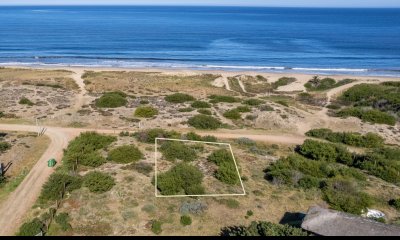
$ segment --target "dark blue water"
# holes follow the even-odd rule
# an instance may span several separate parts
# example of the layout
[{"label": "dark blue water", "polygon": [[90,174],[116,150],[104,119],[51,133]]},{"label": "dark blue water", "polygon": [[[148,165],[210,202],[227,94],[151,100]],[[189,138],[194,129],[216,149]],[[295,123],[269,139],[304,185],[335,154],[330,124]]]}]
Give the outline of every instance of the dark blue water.
[{"label": "dark blue water", "polygon": [[264,71],[297,71],[327,73],[346,73],[400,76],[400,9],[315,9],[271,8],[207,7],[128,7],[0,7],[0,64],[49,64],[136,67],[153,67],[227,69],[250,69]]}]

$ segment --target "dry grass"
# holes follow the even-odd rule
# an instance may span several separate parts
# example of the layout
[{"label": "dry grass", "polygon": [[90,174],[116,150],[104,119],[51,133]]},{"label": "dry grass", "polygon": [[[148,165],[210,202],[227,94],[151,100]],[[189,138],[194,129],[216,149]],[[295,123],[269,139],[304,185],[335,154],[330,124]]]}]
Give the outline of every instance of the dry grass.
[{"label": "dry grass", "polygon": [[51,85],[53,86],[58,85],[67,90],[75,90],[80,89],[76,83],[70,76],[72,72],[64,70],[47,70],[31,69],[27,69],[17,68],[19,69],[11,68],[0,68],[0,83],[3,87],[10,86],[31,85]]},{"label": "dry grass", "polygon": [[88,91],[98,93],[109,91],[123,90],[138,95],[164,95],[173,92],[182,92],[191,94],[197,97],[205,97],[206,95],[217,94],[229,94],[231,93],[222,88],[215,88],[211,83],[220,76],[211,74],[191,75],[184,75],[186,74],[177,75],[165,74],[157,72],[122,72],[110,71],[98,72],[88,71],[83,75]]}]

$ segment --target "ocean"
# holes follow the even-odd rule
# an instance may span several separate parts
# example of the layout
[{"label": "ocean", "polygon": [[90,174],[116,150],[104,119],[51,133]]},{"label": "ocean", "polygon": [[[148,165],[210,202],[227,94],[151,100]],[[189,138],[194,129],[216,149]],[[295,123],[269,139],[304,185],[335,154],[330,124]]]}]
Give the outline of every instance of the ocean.
[{"label": "ocean", "polygon": [[71,6],[66,7],[36,6],[34,7],[0,7],[0,65],[45,65],[143,68],[147,67],[162,68],[216,69],[231,70],[249,70],[279,72],[300,72],[320,74],[345,74],[387,76],[400,76],[400,9],[331,9],[309,8],[263,8],[229,7],[167,7],[145,6]]}]

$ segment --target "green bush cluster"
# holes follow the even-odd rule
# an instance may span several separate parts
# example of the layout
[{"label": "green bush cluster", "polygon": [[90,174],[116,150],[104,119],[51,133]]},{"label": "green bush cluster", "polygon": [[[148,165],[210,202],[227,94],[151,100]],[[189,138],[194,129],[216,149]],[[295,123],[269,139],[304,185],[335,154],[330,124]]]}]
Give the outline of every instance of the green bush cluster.
[{"label": "green bush cluster", "polygon": [[[81,188],[82,184],[82,179],[78,176],[72,176],[67,174],[61,173],[53,173],[48,180],[43,186],[41,191],[40,200],[44,201],[45,202],[49,200],[56,200],[61,198],[63,193],[63,191],[65,195],[65,193]],[[64,188],[65,186],[65,192],[64,192]]]},{"label": "green bush cluster", "polygon": [[180,139],[181,137],[180,133],[179,133],[175,131],[167,131],[163,129],[157,128],[153,129],[150,129],[138,132],[137,131],[134,135],[137,139],[138,141],[146,143],[154,144],[156,138],[169,138]]},{"label": "green bush cluster", "polygon": [[155,108],[151,106],[141,106],[137,108],[136,109],[134,115],[134,116],[142,118],[151,118],[157,115],[158,114],[158,110]]},{"label": "green bush cluster", "polygon": [[24,105],[32,106],[35,104],[27,98],[25,97],[24,97],[20,99],[19,104]]},{"label": "green bush cluster", "polygon": [[143,158],[143,154],[142,153],[136,146],[130,145],[124,145],[126,146],[121,146],[114,149],[109,152],[108,156],[108,160],[118,163],[120,163],[124,164],[136,162],[142,158]]},{"label": "green bush cluster", "polygon": [[88,188],[91,192],[98,193],[103,193],[109,191],[115,184],[114,178],[110,176],[110,175],[95,171],[89,173],[84,176],[83,185]]},{"label": "green bush cluster", "polygon": [[234,109],[226,111],[223,115],[224,117],[232,120],[237,120],[241,119],[241,114],[237,109]]},{"label": "green bush cluster", "polygon": [[290,84],[296,81],[297,81],[297,79],[293,77],[282,77],[280,78],[276,81],[277,82],[272,83],[273,88],[276,89],[282,86],[285,86]]},{"label": "green bush cluster", "polygon": [[188,146],[182,142],[176,141],[166,141],[161,145],[160,150],[165,158],[169,161],[181,160],[187,162],[193,161],[197,158],[197,154],[195,150],[189,146]]},{"label": "green bush cluster", "polygon": [[309,80],[304,86],[306,87],[308,91],[322,91],[334,88],[348,84],[355,81],[352,79],[344,79],[337,82],[334,79],[330,78],[324,78],[322,79],[317,76],[314,76],[313,79]]},{"label": "green bush cluster", "polygon": [[341,146],[335,144],[325,143],[318,141],[308,139],[298,148],[298,152],[302,155],[310,159],[321,161],[336,162],[343,163],[349,165],[353,165],[353,157],[351,153],[345,148]]},{"label": "green bush cluster", "polygon": [[331,142],[337,143],[341,143],[352,146],[370,148],[375,148],[383,146],[385,140],[377,134],[373,133],[368,133],[364,135],[358,133],[352,132],[334,132],[329,129],[323,128],[321,129],[314,129],[307,132],[306,136],[324,139]]},{"label": "green bush cluster", "polygon": [[156,220],[155,220],[153,221],[152,222],[151,229],[153,233],[156,233],[154,234],[159,235],[162,231],[162,223],[160,221]]},{"label": "green bush cluster", "polygon": [[116,137],[103,135],[93,132],[87,132],[83,133],[72,141],[64,152],[63,163],[68,169],[72,169],[76,162],[81,165],[86,166],[93,167],[97,167],[101,165],[107,161],[99,152],[99,150],[103,149],[110,145],[112,142],[116,141]]},{"label": "green bush cluster", "polygon": [[44,232],[45,226],[38,218],[34,218],[32,221],[25,223],[21,226],[18,233],[17,232],[17,236],[35,236],[40,233],[43,232]]},{"label": "green bush cluster", "polygon": [[167,102],[174,103],[184,103],[186,102],[193,101],[196,99],[192,96],[187,94],[179,93],[174,93],[176,94],[169,95],[165,97],[165,99]]},{"label": "green bush cluster", "polygon": [[6,142],[0,142],[0,153],[4,152],[10,149],[11,148],[11,144],[10,144]]},{"label": "green bush cluster", "polygon": [[175,195],[183,193],[187,195],[195,195],[204,194],[204,189],[202,185],[203,176],[202,172],[195,167],[184,163],[179,163],[167,172],[158,175],[157,180],[157,187],[161,194],[166,195]]},{"label": "green bush cluster", "polygon": [[248,227],[244,226],[234,226],[226,227],[221,230],[221,236],[264,236],[262,237],[269,236],[308,236],[308,233],[300,228],[293,227],[288,225],[276,224],[263,221],[258,222],[252,222]]},{"label": "green bush cluster", "polygon": [[220,128],[222,124],[219,120],[211,116],[204,115],[200,114],[192,117],[188,120],[188,123],[189,125],[198,129],[210,130],[214,130]]},{"label": "green bush cluster", "polygon": [[213,142],[217,142],[217,138],[213,136],[205,136],[203,137],[193,132],[190,132],[186,134],[185,137],[188,140],[198,141]]},{"label": "green bush cluster", "polygon": [[252,99],[247,99],[242,102],[243,104],[251,106],[258,106],[266,102],[264,101],[259,99],[251,98]]},{"label": "green bush cluster", "polygon": [[60,225],[61,229],[64,231],[70,230],[72,228],[70,222],[70,218],[68,214],[69,213],[62,212],[64,213],[59,213],[55,218],[55,222]]},{"label": "green bush cluster", "polygon": [[210,108],[211,106],[212,105],[207,102],[203,101],[194,101],[191,105],[191,107],[196,108]]},{"label": "green bush cluster", "polygon": [[[399,113],[400,109],[400,87],[398,83],[394,82],[386,82],[381,84],[362,84],[356,85],[352,87],[343,93],[339,100],[346,104],[349,104],[356,108],[351,108],[347,113],[360,118],[366,121],[372,121],[376,118],[383,119],[382,123],[386,123],[393,126],[393,116],[389,115],[391,112],[394,115]],[[371,107],[378,111],[366,113],[359,112],[364,107]],[[387,115],[382,114],[381,112],[387,113]],[[364,119],[362,117],[363,115]]]},{"label": "green bush cluster", "polygon": [[222,102],[227,103],[234,103],[240,101],[236,98],[231,96],[215,95],[212,95],[208,97],[212,100],[210,100],[210,103],[218,103]]},{"label": "green bush cluster", "polygon": [[103,108],[116,108],[124,106],[127,104],[127,100],[126,99],[127,95],[125,93],[121,92],[117,91],[119,92],[109,92],[104,94],[98,99],[95,102],[96,107]]},{"label": "green bush cluster", "polygon": [[215,173],[215,177],[222,182],[232,185],[238,184],[240,180],[237,172],[233,157],[232,156],[231,152],[225,149],[215,150],[211,155],[208,156],[208,161],[215,163],[218,167],[218,168]]},{"label": "green bush cluster", "polygon": [[192,220],[190,216],[186,215],[183,215],[182,217],[181,215],[180,222],[183,226],[187,226],[192,224]]},{"label": "green bush cluster", "polygon": [[177,110],[180,112],[191,112],[195,110],[194,108],[188,107],[186,108],[181,108]]},{"label": "green bush cluster", "polygon": [[394,126],[396,123],[396,118],[393,116],[385,112],[379,111],[381,110],[371,109],[364,109],[360,107],[351,107],[340,110],[338,113],[337,111],[337,116],[340,117],[356,117],[366,122],[381,124],[385,124]]},{"label": "green bush cluster", "polygon": [[210,115],[208,116],[212,115],[212,112],[210,110],[206,109],[198,109],[198,113],[205,115]]},{"label": "green bush cluster", "polygon": [[234,110],[236,110],[241,113],[244,113],[251,112],[251,108],[247,106],[239,106]]}]

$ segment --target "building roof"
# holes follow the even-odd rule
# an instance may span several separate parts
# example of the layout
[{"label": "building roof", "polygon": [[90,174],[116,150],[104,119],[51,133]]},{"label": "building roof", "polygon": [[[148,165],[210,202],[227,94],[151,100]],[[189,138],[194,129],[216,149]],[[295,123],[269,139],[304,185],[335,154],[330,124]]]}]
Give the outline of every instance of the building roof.
[{"label": "building roof", "polygon": [[400,236],[400,227],[398,226],[381,223],[374,220],[358,216],[323,208],[317,206],[315,207],[311,207],[303,221],[301,226],[303,229],[318,235],[327,236]]}]

